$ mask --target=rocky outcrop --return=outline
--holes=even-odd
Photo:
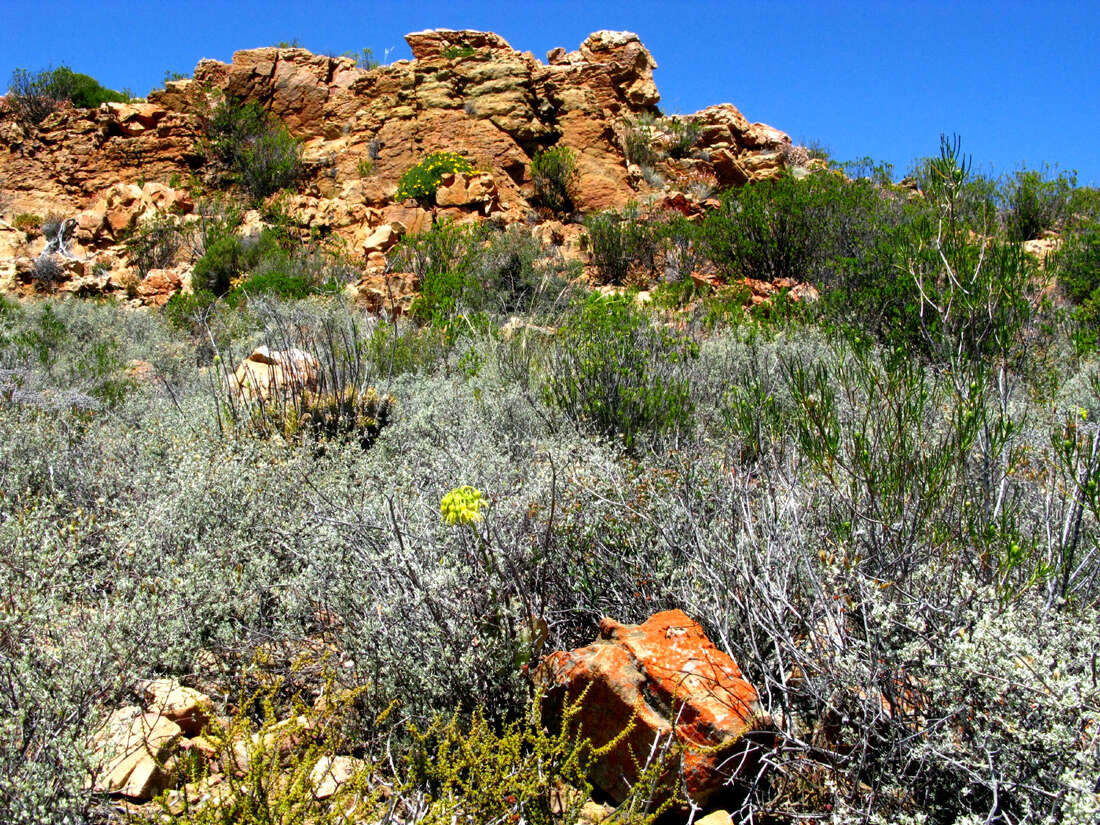
[[[489,32],[437,29],[407,35],[414,59],[366,70],[349,58],[317,55],[300,48],[261,48],[236,52],[231,63],[202,59],[191,80],[169,82],[144,102],[104,104],[92,111],[63,107],[36,127],[25,126],[0,106],[0,231],[19,213],[77,217],[76,240],[88,254],[84,277],[98,271],[96,283],[79,283],[76,291],[110,291],[144,303],[163,303],[163,292],[157,284],[121,292],[118,283],[134,283],[133,262],[118,244],[154,215],[193,213],[196,190],[221,184],[206,168],[202,115],[220,95],[261,103],[302,140],[306,175],[283,207],[303,233],[339,236],[376,274],[387,267],[386,252],[403,233],[424,230],[439,216],[461,221],[490,218],[505,225],[534,219],[529,166],[535,151],[555,146],[570,147],[578,163],[574,205],[582,212],[624,207],[628,202],[667,199],[671,190],[691,199],[693,180],[729,186],[777,174],[789,161],[790,140],[783,132],[749,121],[732,105],[724,104],[687,116],[701,131],[689,157],[663,158],[661,168],[644,175],[624,157],[625,131],[638,116],[656,116],[660,96],[653,79],[656,61],[634,33],[606,31],[593,33],[574,51],[552,49],[545,63]],[[394,201],[400,175],[435,151],[457,152],[469,159],[479,173],[445,179],[430,210]],[[0,279],[20,283],[15,259],[33,260],[38,251],[26,247],[18,232],[0,236]],[[706,195],[675,207],[687,214],[699,208]]]
[[[614,800],[621,803],[650,755],[673,741],[682,748],[679,766],[680,778],[692,802],[702,807],[722,788],[753,775],[761,748],[771,740],[769,719],[760,706],[756,690],[743,677],[735,661],[712,644],[699,624],[677,609],[656,614],[642,624],[630,627],[606,618],[600,623],[600,638],[586,648],[552,653],[541,662],[535,678],[550,691],[551,707],[580,702],[580,708],[573,721],[597,748],[616,741],[608,753],[598,758],[591,770],[591,780]]]

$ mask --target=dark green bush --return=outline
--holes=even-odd
[[[577,182],[576,153],[569,146],[556,146],[535,152],[530,164],[530,173],[534,189],[534,201],[559,215],[573,211],[573,196]]]
[[[634,450],[645,437],[675,437],[690,430],[693,406],[682,366],[696,352],[693,344],[666,330],[653,326],[644,312],[634,306],[631,296],[592,296],[578,305],[560,327],[550,352],[544,393],[547,401],[557,408],[579,428],[591,430],[603,436],[619,438],[627,450]]]
[[[421,323],[445,327],[458,318],[492,312],[508,315],[518,312],[535,312],[539,307],[553,302],[565,284],[565,264],[545,255],[539,241],[524,227],[512,227],[503,231],[494,231],[484,224],[457,225],[448,220],[440,220],[429,231],[404,236],[391,254],[394,267],[418,275],[420,291],[411,308],[412,317]]]
[[[124,245],[131,260],[137,267],[143,278],[150,270],[164,268],[172,265],[185,245],[184,228],[179,219],[170,215],[158,214],[150,220],[140,223],[133,233],[125,240]]]
[[[1072,336],[1075,346],[1081,354],[1095,351],[1100,343],[1100,221],[1084,218],[1075,221],[1073,228],[1065,233],[1061,247],[1048,261],[1048,266],[1052,268],[1058,282],[1074,306],[1070,313],[1074,326]]]
[[[258,294],[269,294],[290,299],[303,299],[317,292],[318,286],[310,276],[303,273],[276,268],[254,273],[247,276],[240,286],[242,292],[249,295]]]
[[[1087,301],[1100,286],[1100,222],[1084,221],[1064,236],[1062,245],[1052,260],[1057,279],[1071,301],[1077,304]]]
[[[292,185],[302,175],[301,142],[290,135],[285,126],[256,102],[241,103],[229,96],[220,100],[205,117],[204,128],[208,156],[228,175],[230,180],[241,185],[253,200],[259,200],[281,189]]]
[[[1071,192],[1075,182],[1074,176],[1063,173],[1051,178],[1050,168],[1042,170],[1019,170],[1005,186],[1004,201],[1004,218],[1008,239],[1016,243],[1040,237],[1043,232],[1057,228],[1067,215]]]
[[[237,236],[225,236],[214,241],[195,265],[192,276],[192,287],[195,292],[209,292],[218,296],[225,295],[231,287],[233,280],[240,276],[246,267],[246,262],[243,242]]]
[[[470,173],[475,171],[474,167],[467,159],[456,153],[450,152],[437,152],[430,154],[419,163],[406,171],[400,178],[395,199],[399,201],[411,198],[427,204],[434,203],[435,192],[445,175],[453,173]]]
[[[80,108],[94,108],[105,102],[127,102],[130,95],[105,88],[91,76],[75,72],[63,65],[55,69],[47,69],[32,74],[27,69],[18,68],[13,71],[9,85],[8,104],[19,118],[35,126],[57,109],[61,103],[67,101]]]
[[[650,279],[656,270],[659,241],[658,227],[652,221],[642,218],[637,208],[633,207],[621,212],[609,211],[596,214],[586,219],[591,260],[601,283],[622,285],[628,282],[633,274],[639,274],[644,281]]]
[[[813,281],[820,272],[829,252],[831,198],[842,184],[837,176],[825,171],[800,180],[788,175],[747,185],[729,192],[723,197],[721,207],[707,214],[701,233],[701,240],[709,258],[726,278],[748,277],[770,282],[780,279],[790,279],[797,282]]]
[[[271,257],[282,258],[287,254],[279,245],[276,235],[270,230],[264,230],[258,238],[242,238],[234,234],[223,235],[214,239],[206,248],[205,252],[195,265],[192,276],[193,289],[197,292],[202,291],[210,292],[217,296],[222,296],[229,292],[235,281],[262,261]]]

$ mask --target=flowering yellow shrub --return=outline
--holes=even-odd
[[[464,524],[472,524],[483,520],[482,510],[484,503],[483,494],[478,490],[470,486],[462,486],[451,491],[444,496],[441,501],[442,516],[448,525]]]
[[[444,176],[451,173],[471,173],[476,171],[472,164],[464,157],[454,152],[436,152],[429,155],[420,163],[406,171],[400,178],[397,192],[395,198],[399,201],[411,198],[421,201],[434,199],[434,195]]]

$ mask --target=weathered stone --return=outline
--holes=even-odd
[[[344,785],[366,768],[366,763],[362,760],[347,756],[323,756],[318,760],[310,774],[310,782],[313,787],[314,796],[318,799],[326,799],[332,796]]]
[[[135,705],[115,710],[93,736],[92,741],[94,780],[91,787],[97,792],[116,793],[135,799],[148,799],[172,783],[172,753],[182,734],[180,727],[173,721],[157,713],[145,713]]]
[[[384,252],[390,248],[397,242],[398,236],[390,224],[384,224],[375,228],[364,240],[360,248],[365,257],[375,252]]]
[[[747,775],[756,762],[761,745],[771,739],[770,720],[759,704],[757,692],[743,677],[736,663],[708,640],[701,627],[679,610],[658,613],[639,626],[626,626],[605,618],[600,625],[600,639],[585,648],[554,653],[544,659],[537,671],[537,680],[551,689],[551,700],[574,702],[584,696],[583,704],[574,720],[598,748],[621,735],[634,716],[635,724],[609,753],[594,762],[590,779],[616,802],[622,801],[657,741],[675,737],[683,748],[679,769],[682,783],[694,804],[703,805],[718,789]]]
[[[154,680],[144,680],[138,684],[138,688],[144,695],[149,712],[160,714],[178,724],[184,733],[191,736],[200,734],[213,717],[213,704],[211,699],[203,693],[180,684],[177,680],[165,678]]]
[[[134,288],[144,304],[155,306],[163,306],[167,303],[171,296],[182,289],[182,280],[178,271],[173,269],[152,269]]]
[[[230,381],[230,390],[246,401],[267,400],[283,395],[304,390],[317,391],[320,365],[313,355],[295,348],[283,351],[272,350],[262,344],[237,367]]]

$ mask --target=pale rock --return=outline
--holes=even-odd
[[[115,793],[135,799],[148,799],[172,783],[172,754],[182,735],[180,726],[160,714],[143,712],[139,707],[129,706],[114,711],[92,737],[94,780],[91,789],[103,793]]]
[[[184,733],[193,736],[201,733],[213,716],[213,704],[211,699],[203,693],[182,685],[175,679],[165,678],[139,682],[138,688],[144,696],[149,711],[160,714],[178,724]]]
[[[362,760],[347,756],[326,756],[319,758],[310,775],[310,782],[314,789],[314,796],[318,799],[326,799],[332,796],[344,785],[359,773],[366,768],[366,763]]]
[[[389,249],[397,242],[398,237],[391,224],[384,224],[374,229],[364,240],[360,247],[363,254],[366,256],[372,253],[383,253]]]
[[[245,401],[265,401],[304,390],[317,391],[321,365],[313,355],[296,348],[283,351],[273,350],[262,344],[237,367],[229,382],[229,390]]]

